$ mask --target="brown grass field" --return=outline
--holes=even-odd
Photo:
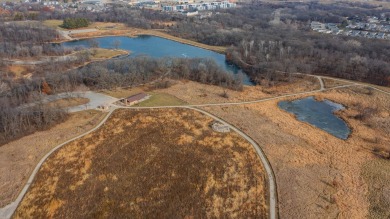
[[[319,81],[313,77],[305,77],[303,78],[296,78],[290,83],[283,83],[279,85],[271,87],[257,86],[244,86],[243,91],[236,91],[227,89],[217,86],[206,85],[190,81],[176,81],[175,85],[169,88],[156,90],[156,92],[168,93],[190,104],[222,103],[246,101],[251,101],[269,97],[277,96],[285,94],[315,90],[320,88]],[[225,89],[229,97],[227,98],[222,96]]]
[[[325,78],[321,79],[323,80],[324,86],[325,88],[329,88],[345,85],[354,83],[351,81],[352,82],[348,81],[342,81],[336,80]]]
[[[126,55],[130,53],[128,51],[112,49],[94,48],[96,49],[92,49],[91,55],[91,59],[94,60],[100,60],[109,59],[122,55]]]
[[[69,118],[64,122],[48,130],[37,132],[4,145],[0,146],[0,207],[3,207],[16,199],[28,178],[38,162],[46,154],[54,147],[61,143],[93,128],[102,119],[105,114],[98,111],[94,111],[90,110],[71,114]]]
[[[306,123],[296,120],[294,116],[278,108],[278,100],[255,104],[236,106],[210,107],[204,108],[224,119],[244,131],[262,146],[274,170],[278,187],[279,208],[280,218],[389,218],[390,200],[390,175],[388,171],[390,167],[390,162],[388,158],[390,151],[390,96],[358,85],[355,87],[331,90],[313,95],[318,99],[328,99],[346,105],[346,110],[336,113],[348,123],[352,130],[350,138],[344,141]]]
[[[228,218],[266,218],[268,214],[266,199],[265,177],[261,162],[252,146],[236,133],[216,133],[209,127],[213,120],[195,111],[184,109],[150,110],[139,111],[122,109],[116,111],[108,121],[98,130],[65,146],[50,157],[41,168],[32,186],[17,209],[14,218]]]

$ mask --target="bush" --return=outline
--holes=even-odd
[[[84,18],[66,18],[65,20],[64,18],[63,24],[60,26],[63,28],[69,29],[73,29],[77,28],[86,27],[90,24],[89,20],[88,20]]]

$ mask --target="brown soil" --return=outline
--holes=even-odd
[[[3,207],[16,199],[32,171],[43,156],[56,146],[61,143],[93,128],[104,116],[101,112],[95,111],[83,111],[85,112],[72,113],[68,120],[48,130],[34,133],[20,139],[4,145],[0,147],[0,207]]]
[[[262,103],[239,106],[219,107],[207,107],[206,109],[233,124],[248,134],[262,146],[274,170],[277,179],[280,214],[281,218],[364,218],[377,215],[388,215],[383,213],[385,207],[390,205],[383,204],[383,200],[390,201],[388,178],[387,172],[375,169],[390,165],[388,161],[372,152],[377,146],[385,150],[390,150],[390,99],[388,95],[360,87],[354,87],[328,91],[314,95],[319,99],[326,98],[344,105],[348,108],[338,113],[349,125],[353,131],[349,139],[345,141],[335,137],[306,123],[296,120],[293,115],[278,108],[276,100]],[[365,167],[371,162],[382,160],[381,165],[369,168]],[[370,176],[374,175],[381,180],[368,180]],[[363,170],[364,176],[360,175]]]
[[[251,145],[236,133],[216,133],[209,127],[213,120],[195,111],[185,109],[153,110],[126,110],[122,109],[115,112],[105,125],[98,130],[64,147],[51,156],[40,170],[33,185],[16,211],[15,218],[155,218],[262,218],[267,218],[265,178],[260,160]]]
[[[76,106],[85,104],[89,102],[89,99],[87,98],[64,98],[62,99],[56,100],[48,103],[47,105],[50,106],[55,106],[60,108],[64,108]]]

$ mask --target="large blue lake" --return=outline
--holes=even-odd
[[[296,115],[297,119],[301,121],[307,122],[341,139],[347,139],[351,131],[345,121],[336,116],[334,112],[338,110],[344,109],[345,108],[341,105],[328,100],[322,101],[316,101],[312,96],[307,98],[301,99],[293,101],[282,101],[278,103],[279,107],[287,111]]]
[[[237,74],[239,70],[237,67],[226,62],[225,55],[216,52],[181,43],[158,37],[146,35],[142,35],[134,38],[122,36],[117,36],[94,38],[99,44],[99,47],[104,48],[114,48],[114,41],[120,41],[119,48],[125,50],[131,51],[131,56],[145,55],[156,58],[168,57],[187,58],[212,58],[220,66],[225,70],[234,74]],[[70,47],[79,46],[89,47],[90,44],[88,39],[82,39],[84,40],[79,40],[61,43],[62,45]],[[245,85],[253,85],[245,74],[243,81]]]

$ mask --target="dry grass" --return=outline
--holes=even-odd
[[[370,218],[390,218],[390,182],[390,160],[379,159],[375,159],[367,162],[362,169],[362,176],[369,185],[368,192],[368,197],[370,204],[369,213],[370,211]]]
[[[105,30],[110,30],[125,29],[126,27],[126,25],[118,23],[104,22],[92,22],[89,26],[80,28],[77,29],[89,29],[93,28]],[[43,21],[43,25],[53,28],[58,29],[64,30],[64,29],[60,27],[63,23],[63,20],[59,20],[54,19],[50,20],[47,20]]]
[[[251,145],[234,132],[225,134],[213,132],[210,127],[211,119],[195,111],[182,109],[178,110],[149,110],[145,111],[123,110],[116,111],[103,127],[95,132],[64,147],[48,159],[39,172],[35,181],[16,211],[15,218],[127,218],[243,218],[267,217],[266,196],[264,185],[264,174],[260,161]]]
[[[63,20],[56,20],[52,19],[54,20],[47,20],[43,21],[43,25],[44,25],[51,28],[56,28],[61,29],[63,28],[59,28],[61,27],[59,26],[63,24]]]
[[[17,65],[8,65],[6,71],[7,71],[11,73],[17,78],[21,77],[29,72],[29,68],[25,66]]]
[[[95,126],[102,119],[105,114],[97,111],[85,111],[83,112],[73,113],[68,120],[48,130],[35,133],[22,138],[4,145],[0,147],[0,208],[13,201],[14,201],[30,175],[33,169],[43,156],[47,153],[54,147],[63,142],[89,130]]]
[[[190,104],[222,103],[230,102],[249,101],[291,93],[315,90],[319,88],[319,83],[316,78],[309,77],[305,78],[297,78],[291,83],[284,83],[273,87],[255,86],[244,86],[244,91],[236,91],[230,90],[217,86],[206,85],[190,81],[179,81],[169,88],[157,90],[158,92],[167,93],[176,97]],[[229,98],[222,97],[225,89]]]
[[[380,170],[371,173],[367,168],[365,175],[380,177],[380,180],[367,180],[359,175],[367,162],[385,160],[372,153],[373,149],[378,146],[389,149],[390,141],[390,99],[388,95],[360,87],[353,87],[319,93],[314,96],[319,99],[326,98],[342,104],[348,107],[345,111],[338,113],[349,125],[353,130],[349,139],[345,141],[335,137],[306,123],[296,120],[294,116],[278,108],[276,100],[262,103],[240,106],[218,107],[207,107],[206,109],[233,124],[248,134],[262,146],[275,172],[278,188],[280,214],[281,218],[330,218],[334,217],[347,218],[365,218],[369,216],[382,215],[385,205],[378,202],[384,195],[388,200],[388,192],[376,193],[379,184],[382,188],[387,188],[388,181],[386,181],[388,172]],[[375,108],[375,110],[366,110],[370,108]],[[381,161],[382,166],[387,163]],[[363,118],[358,115],[360,114],[364,114]]]
[[[108,59],[122,55],[126,55],[130,53],[129,52],[122,50],[107,49],[99,48],[95,48],[97,49],[92,49],[91,56],[92,60]]]
[[[147,100],[133,106],[145,107],[162,106],[173,106],[186,105],[187,103],[179,99],[174,96],[164,93],[150,93],[151,97]]]
[[[99,92],[119,99],[128,97],[142,92],[145,92],[145,87],[135,87],[133,88],[115,88],[111,90],[102,90]]]
[[[55,106],[60,108],[64,108],[76,106],[85,104],[89,102],[89,99],[87,98],[64,98],[62,99],[61,99],[49,102],[47,105],[50,106]]]
[[[329,88],[345,85],[353,83],[351,82],[352,83],[346,82],[341,81],[328,78],[322,78],[324,85],[325,88]]]

